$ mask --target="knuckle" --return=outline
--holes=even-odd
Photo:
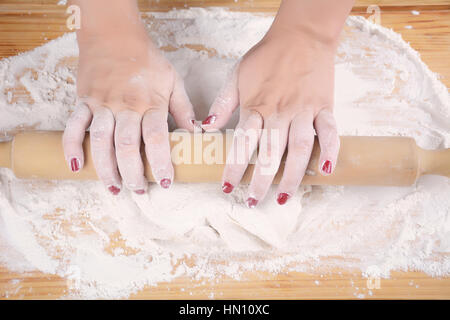
[[[63,135],[63,144],[65,148],[72,148],[80,144],[82,143],[78,137],[71,134],[67,134],[67,130],[66,130]]]
[[[165,59],[163,59],[159,65],[160,70],[159,71],[164,74],[171,74],[175,75],[176,73],[175,69],[169,61]]]
[[[162,115],[160,110],[152,110],[147,111],[146,115],[144,118],[142,128],[142,134],[145,144],[160,144],[168,140],[168,132],[167,123],[164,119],[165,119],[166,115]]]
[[[319,121],[320,121],[328,126],[332,127],[336,127],[336,124],[333,112],[331,110],[331,106],[326,105],[326,106],[322,108],[317,117]]]
[[[145,101],[145,99],[138,95],[134,93],[124,93],[122,97],[122,101],[121,101],[125,107],[133,108],[144,104],[143,101]]]
[[[89,110],[81,109],[80,109],[73,111],[69,118],[67,122],[68,124],[72,124],[86,121],[86,120],[89,116]]]
[[[150,129],[146,129],[144,138],[146,143],[149,144],[153,145],[157,145],[165,143],[167,140],[167,136],[164,131]]]
[[[161,88],[159,89],[153,89],[149,94],[149,99],[148,107],[153,106],[168,106],[169,102],[169,98],[171,93],[167,88]],[[163,109],[162,107],[158,107],[157,109]]]
[[[101,108],[94,116],[92,122],[90,130],[92,136],[96,139],[104,139],[108,138],[112,135],[114,124],[114,118],[110,110],[106,108]]]
[[[319,134],[319,141],[322,148],[328,150],[328,152],[334,153],[338,151],[340,147],[340,140],[336,130],[332,130],[328,127],[327,130],[322,130]]]
[[[106,127],[102,125],[99,125],[92,128],[91,127],[90,133],[93,140],[98,141],[102,141],[107,139],[111,136],[109,131]]]
[[[115,143],[117,148],[119,152],[123,153],[134,152],[139,149],[139,136],[133,132],[127,131],[121,131],[116,137]]]
[[[161,107],[155,106],[148,106],[143,117],[142,123],[143,129],[149,128],[160,127],[163,122],[167,119],[167,111],[163,110]]]
[[[243,139],[247,142],[251,142],[251,141],[255,140],[257,141],[259,134],[257,133],[259,133],[257,129],[250,128],[244,129],[246,128],[237,128],[234,132],[234,138],[237,139]]]
[[[263,121],[262,115],[257,111],[254,110],[253,109],[247,117],[241,117],[241,119],[238,125],[238,127],[245,130],[253,128],[258,128],[262,127]]]
[[[116,144],[118,148],[129,148],[136,145],[136,144],[134,140],[131,136],[124,135],[122,136],[118,136],[116,140]]]
[[[308,137],[300,135],[299,136],[293,137],[290,146],[290,151],[292,151],[298,153],[303,153],[310,152],[312,148],[314,142],[313,137]]]

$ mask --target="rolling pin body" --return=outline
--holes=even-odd
[[[333,174],[329,176],[323,176],[318,172],[320,148],[316,139],[307,172],[301,184],[314,185],[374,185],[395,186],[410,185],[414,183],[421,174],[435,174],[450,177],[450,149],[432,151],[419,148],[413,138],[393,137],[350,137],[342,136],[341,141],[341,147],[337,165]],[[31,179],[70,180],[98,180],[91,156],[89,134],[87,133],[84,143],[85,164],[83,169],[76,174],[71,171],[64,159],[62,143],[62,132],[50,131],[32,131],[18,133],[12,141],[0,143],[0,167],[10,167],[18,178]],[[213,141],[232,137],[220,134],[213,136],[206,134],[171,133],[171,141],[172,153],[182,139],[191,150],[190,155],[191,159],[190,163],[174,163],[175,175],[175,181],[182,182],[220,182],[227,153],[227,143],[220,144],[222,151],[216,154],[216,163],[207,164],[194,158],[197,154],[202,154],[210,148]],[[149,181],[154,181],[145,153],[141,152],[145,167],[145,175]],[[241,181],[247,184],[250,180],[254,165],[250,165]],[[274,182],[278,183],[284,169],[284,157]]]

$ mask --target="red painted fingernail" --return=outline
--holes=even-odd
[[[278,204],[283,205],[287,202],[290,196],[288,195],[290,194],[285,193],[282,193],[278,194],[277,200]]]
[[[327,160],[326,160],[323,165],[322,167],[322,171],[327,174],[331,174],[332,170],[332,165],[331,161]]]
[[[114,186],[110,186],[108,189],[113,195],[117,195],[120,191],[120,189]]]
[[[71,169],[74,173],[75,172],[79,171],[80,167],[79,169],[79,160],[76,158],[72,158],[70,163],[71,165]]]
[[[135,193],[141,195],[145,194],[145,190],[141,189],[142,190],[136,190]]]
[[[255,208],[258,203],[258,200],[255,199],[251,197],[250,196],[247,200],[247,204],[248,208]]]
[[[216,120],[216,115],[211,115],[207,117],[202,123],[202,125],[209,125],[213,124]]]
[[[234,186],[228,182],[224,182],[222,186],[222,189],[224,193],[228,194],[232,192],[234,188]]]
[[[163,178],[160,182],[160,186],[165,189],[168,189],[169,188],[171,184],[171,180],[166,178],[164,180]]]

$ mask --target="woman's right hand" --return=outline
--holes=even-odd
[[[163,188],[168,188],[173,180],[174,171],[171,160],[167,118],[170,111],[178,127],[193,131],[195,116],[182,80],[169,62],[147,36],[144,26],[137,20],[122,32],[118,31],[97,35],[78,33],[78,42],[80,51],[77,81],[77,93],[80,99],[80,103],[69,119],[63,137],[63,143],[65,158],[72,171],[76,172],[82,169],[84,164],[84,157],[82,145],[86,129],[90,126],[91,153],[97,174],[112,194],[118,194],[122,188],[122,182],[128,188],[138,194],[144,194],[147,189],[147,181],[144,175],[144,168],[140,152],[141,136],[145,144],[145,151],[155,179]]]

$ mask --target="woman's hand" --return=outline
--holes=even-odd
[[[334,60],[338,35],[343,23],[336,24],[340,29],[324,27],[313,28],[314,23],[297,25],[298,17],[290,18],[292,11],[299,8],[304,11],[313,6],[312,14],[319,11],[309,0],[285,0],[273,25],[265,37],[244,56],[234,71],[233,76],[213,103],[208,117],[203,122],[202,127],[207,131],[215,130],[225,125],[236,107],[240,104],[240,120],[236,129],[233,143],[223,175],[223,192],[229,193],[238,185],[248,165],[248,161],[259,144],[259,151],[254,173],[249,187],[247,205],[252,208],[265,197],[279,166],[283,154],[287,146],[288,151],[284,172],[278,188],[277,200],[280,205],[284,204],[300,185],[308,164],[314,142],[314,128],[319,139],[321,150],[318,171],[324,175],[331,175],[336,165],[339,149],[339,140],[333,113],[334,91]],[[316,4],[326,2],[330,0],[319,0]],[[240,152],[244,154],[235,155]]]
[[[145,144],[145,152],[156,181],[164,188],[168,188],[173,180],[174,171],[171,161],[167,119],[169,111],[179,127],[192,131],[195,117],[192,106],[186,94],[182,80],[173,67],[151,41],[139,19],[137,8],[126,6],[117,8],[118,14],[127,17],[124,13],[131,8],[129,20],[121,21],[122,26],[115,28],[117,21],[111,25],[111,29],[98,27],[90,28],[87,20],[87,30],[82,28],[78,33],[78,42],[80,50],[77,83],[77,92],[81,102],[68,121],[63,138],[64,154],[70,168],[75,172],[82,169],[84,161],[82,145],[86,129],[90,125],[91,152],[98,177],[113,194],[119,193],[122,187],[121,179],[127,188],[139,194],[146,193],[147,182],[144,176],[144,168],[140,152],[141,136]],[[83,16],[83,9],[96,11],[88,5],[96,5],[91,1],[80,1]],[[111,7],[124,5],[115,2],[105,4]]]

